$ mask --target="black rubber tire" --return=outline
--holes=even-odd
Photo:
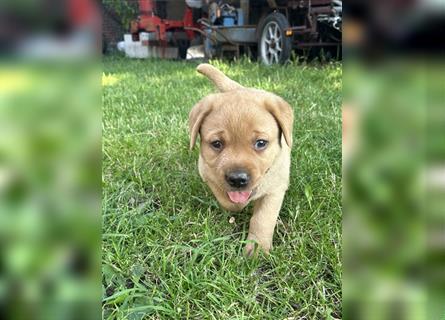
[[[260,28],[261,28],[260,32],[258,36],[258,59],[264,64],[268,65],[279,62],[278,63],[282,64],[288,61],[290,57],[292,50],[292,38],[285,35],[285,30],[290,27],[289,23],[286,17],[282,14],[277,12],[273,12],[267,16],[261,23]],[[271,58],[272,62],[267,60],[264,50],[265,50],[266,44],[265,42],[266,38],[265,32],[269,32],[266,30],[273,25],[277,26],[281,36],[281,50],[279,54],[277,54],[278,58]]]
[[[186,59],[187,55],[187,51],[190,46],[190,41],[187,39],[179,39],[181,40],[177,40],[178,52],[179,58],[182,59]]]

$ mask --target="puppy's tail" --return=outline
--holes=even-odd
[[[209,64],[201,64],[197,66],[197,71],[202,74],[209,78],[221,92],[225,92],[244,88],[244,87],[227,77],[226,75],[216,68]]]

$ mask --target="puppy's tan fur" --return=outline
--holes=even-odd
[[[279,97],[271,93],[260,90],[244,87],[227,77],[219,70],[208,64],[200,64],[196,70],[211,79],[221,92],[210,95],[204,98],[195,105],[189,114],[190,142],[190,149],[194,146],[199,134],[201,138],[201,149],[198,163],[200,176],[208,185],[222,207],[231,211],[240,211],[251,201],[255,201],[253,215],[250,221],[248,240],[255,240],[266,253],[271,249],[273,234],[277,219],[289,181],[290,157],[292,142],[293,112],[289,104]],[[245,190],[252,190],[249,200],[244,203],[233,203],[226,192],[234,190],[227,182],[225,177],[228,172],[240,168],[250,173],[251,180]],[[263,150],[255,150],[254,145],[258,139],[267,140],[269,145]],[[217,140],[222,141],[224,145],[221,151],[211,147],[211,142]],[[245,249],[248,255],[253,253],[254,245],[250,242]]]

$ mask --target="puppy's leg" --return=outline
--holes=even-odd
[[[247,240],[253,240],[257,242],[263,251],[264,250],[267,254],[272,246],[272,242],[274,230],[281,207],[285,193],[284,191],[266,195],[255,202],[253,215],[250,221],[250,225]],[[251,243],[248,243],[245,248],[246,255],[251,256],[254,252],[255,244]]]

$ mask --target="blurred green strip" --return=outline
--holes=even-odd
[[[435,168],[445,168],[444,130],[445,126],[444,107],[444,63],[422,63],[418,61],[388,61],[378,65],[362,65],[351,62],[345,65],[344,82],[344,104],[355,117],[357,130],[353,132],[355,144],[348,156],[348,161],[344,169],[344,266],[343,290],[345,319],[444,319],[445,313],[445,275],[443,267],[445,260],[445,241],[443,237],[445,181],[432,192],[427,176]],[[432,211],[437,201],[441,202],[440,213]],[[433,238],[437,246],[431,246]]]
[[[76,315],[87,318],[100,317],[100,215],[100,147],[101,143],[100,76],[97,65],[89,64],[40,65],[30,63],[19,65],[0,65],[0,267],[0,308],[7,319],[63,319],[72,317],[71,308],[82,306]]]

